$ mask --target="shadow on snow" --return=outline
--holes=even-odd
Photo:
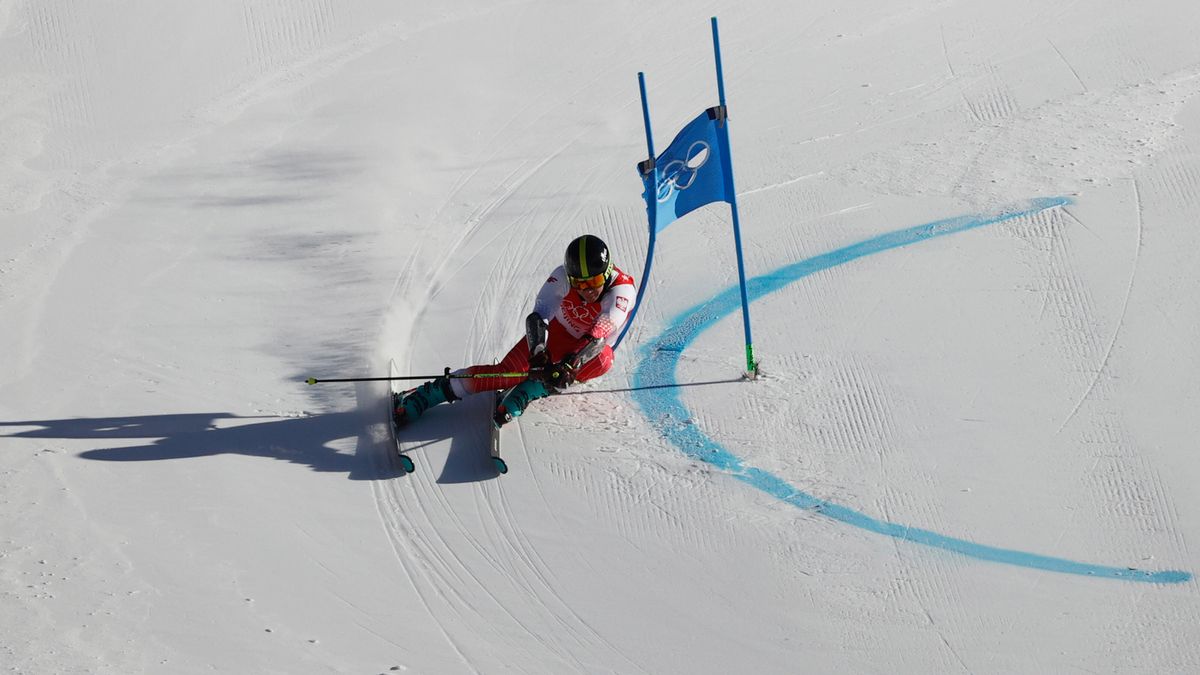
[[[221,412],[0,422],[0,427],[37,427],[3,435],[13,438],[100,440],[106,446],[78,453],[84,459],[113,462],[135,462],[173,460],[232,454],[272,458],[306,466],[321,472],[345,472],[351,480],[371,480],[390,477],[388,462],[371,461],[379,448],[389,447],[373,441],[362,425],[363,418],[357,411],[299,417],[243,416]],[[338,439],[359,437],[355,454],[339,452],[329,445]],[[140,440],[145,442],[112,446],[120,442]]]
[[[78,454],[83,459],[110,462],[138,462],[176,460],[231,454],[269,458],[306,466],[317,472],[345,473],[350,480],[384,480],[404,475],[394,457],[394,445],[381,420],[370,418],[358,410],[300,417],[242,416],[224,412],[214,412],[93,418],[54,419],[0,422],[0,436],[11,438],[91,440],[101,446]],[[418,465],[433,457],[422,456],[420,449],[449,438],[451,447],[437,482],[462,484],[496,477],[487,453],[486,428],[464,429],[458,414],[467,410],[432,410],[425,420],[405,430],[402,436]],[[358,438],[354,453],[339,452],[331,444],[345,438]]]

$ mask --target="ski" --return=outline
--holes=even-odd
[[[406,391],[400,389],[397,381],[393,380],[389,386],[387,417],[399,464],[404,474],[412,473],[416,469],[413,460],[408,456],[401,443],[400,436],[400,430],[395,421],[395,410]],[[398,373],[394,360],[389,362],[390,375],[395,377]]]
[[[508,470],[507,464],[501,455],[501,445],[500,441],[501,431],[501,426],[495,422],[495,414],[497,409],[505,394],[505,391],[497,391],[494,395],[492,404],[488,412],[491,429],[491,437],[490,454],[494,465],[499,474],[506,474]]]

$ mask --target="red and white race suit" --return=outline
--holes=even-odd
[[[610,369],[613,359],[612,342],[616,339],[634,306],[636,290],[633,278],[614,266],[612,281],[596,302],[586,303],[580,295],[568,282],[564,267],[560,265],[552,272],[539,292],[533,310],[543,317],[550,317],[546,346],[551,364],[558,362],[569,355],[577,353],[594,338],[605,340],[606,344],[597,355],[576,370],[575,381],[582,382],[599,377]],[[529,348],[523,336],[497,365],[474,365],[455,373],[469,375],[491,373],[524,372],[529,369]],[[523,376],[512,378],[454,378],[452,384],[458,396],[513,387],[527,378]]]

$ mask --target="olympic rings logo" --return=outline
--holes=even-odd
[[[710,157],[710,146],[704,141],[696,141],[689,147],[684,159],[676,159],[668,162],[662,171],[662,182],[658,185],[657,200],[660,204],[671,198],[675,191],[683,191],[689,188],[694,182],[700,168],[704,166]]]
[[[595,322],[600,313],[598,306],[579,303],[568,296],[561,302],[561,308],[563,316],[568,322],[581,329],[585,329]]]

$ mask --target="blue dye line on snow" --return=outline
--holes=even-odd
[[[676,388],[660,386],[675,383],[679,356],[698,336],[721,319],[741,309],[740,290],[735,286],[675,317],[668,329],[640,348],[642,358],[635,369],[633,398],[645,415],[667,439],[688,456],[729,472],[733,477],[798,508],[811,511],[864,530],[960,554],[982,560],[1047,571],[1151,583],[1183,583],[1193,578],[1189,572],[1175,570],[1152,572],[1130,567],[1103,566],[975,543],[926,530],[876,519],[858,511],[811,496],[770,472],[750,466],[701,431],[694,423]],[[801,278],[863,257],[935,238],[1034,214],[1071,203],[1067,197],[1035,199],[1026,204],[994,214],[956,217],[890,233],[786,266],[747,281],[747,294],[752,301],[777,291]]]

